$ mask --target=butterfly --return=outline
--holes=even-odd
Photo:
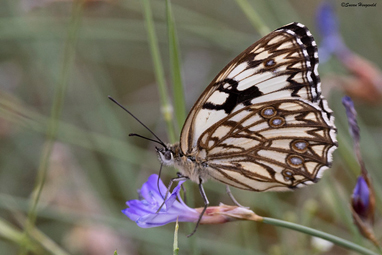
[[[158,138],[163,147],[156,150],[162,165],[175,166],[181,173],[174,181],[188,179],[198,183],[205,205],[200,220],[209,203],[202,186],[209,178],[240,189],[260,192],[267,191],[284,191],[302,187],[317,182],[324,171],[329,168],[332,162],[332,154],[338,146],[336,139],[336,129],[332,112],[321,93],[320,80],[317,68],[319,63],[316,43],[308,28],[300,23],[291,23],[275,30],[250,46],[223,68],[204,91],[191,109],[182,129],[179,142],[172,145],[165,144]]]

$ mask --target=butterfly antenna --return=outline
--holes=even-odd
[[[120,107],[125,111],[137,121],[151,133],[157,140],[155,140],[148,138],[142,136],[137,134],[131,134],[128,136],[136,136],[152,141],[156,142],[160,144],[164,147],[167,148],[166,144],[151,130],[143,123],[129,111],[123,106],[113,98],[110,96],[108,96],[108,98]]]
[[[144,137],[144,136],[134,133],[130,133],[129,136],[136,136],[144,139],[147,140],[158,143],[159,144],[163,146],[165,145],[161,142],[147,137]]]

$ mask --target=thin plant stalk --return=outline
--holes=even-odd
[[[174,238],[173,249],[173,253],[174,255],[178,255],[179,253],[178,238],[178,231],[179,229],[178,218],[175,225]]]
[[[185,97],[183,84],[181,70],[181,61],[179,48],[179,44],[176,30],[175,21],[174,19],[170,0],[166,0],[166,11],[167,21],[168,37],[169,47],[170,67],[172,79],[173,91],[173,98],[175,115],[178,128],[181,129],[184,123],[186,116]]]
[[[259,15],[256,11],[247,0],[236,0],[236,2],[242,10],[248,19],[255,29],[259,32],[261,36],[264,36],[271,32],[271,31],[268,26],[263,23]]]
[[[173,99],[175,111],[175,116],[178,128],[180,132],[186,118],[186,113],[185,96],[181,72],[182,68],[181,69],[180,53],[178,39],[176,31],[175,22],[173,15],[171,2],[170,0],[166,0],[166,6],[167,26],[168,32],[169,48],[170,68],[172,76],[173,94]],[[200,251],[197,247],[197,238],[190,238],[188,241],[191,252],[194,255],[200,254]],[[188,204],[193,207],[194,205],[194,197],[193,192],[187,192],[188,200]],[[191,232],[194,228],[194,224],[188,223],[187,230]],[[190,191],[191,186],[184,183],[185,187],[189,187]],[[174,247],[174,253],[176,251]]]
[[[170,101],[168,96],[168,92],[166,86],[165,76],[163,67],[163,63],[160,55],[157,36],[155,31],[153,18],[149,0],[143,0],[142,2],[143,4],[145,20],[148,37],[149,44],[153,62],[155,74],[159,92],[161,104],[162,111],[167,127],[170,142],[174,143],[176,141],[175,130],[173,124],[173,108]]]
[[[31,206],[28,213],[27,221],[25,226],[24,233],[27,237],[31,234],[35,224],[37,211],[37,206],[39,202],[40,196],[44,186],[47,173],[49,160],[55,140],[56,140],[59,125],[58,125],[62,110],[68,82],[70,71],[74,62],[75,48],[77,41],[79,28],[82,15],[82,9],[83,1],[75,1],[73,4],[72,17],[69,26],[67,38],[64,49],[62,66],[60,74],[60,78],[56,87],[49,121],[46,134],[46,140],[43,147],[35,185],[32,195]],[[22,246],[20,250],[20,254],[27,254],[27,247]]]
[[[379,253],[376,253],[368,249],[354,243],[341,238],[321,231],[311,228],[297,224],[285,221],[272,218],[264,217],[263,217],[261,221],[261,222],[279,227],[291,229],[306,234],[324,239],[344,248],[355,251],[361,254],[373,255],[377,255]]]

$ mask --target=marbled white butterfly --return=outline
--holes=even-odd
[[[206,210],[208,203],[202,184],[210,178],[237,188],[253,191],[283,191],[301,187],[317,182],[323,172],[331,165],[333,152],[337,147],[336,130],[332,113],[321,93],[318,71],[318,56],[316,44],[309,30],[301,23],[291,23],[272,32],[253,44],[234,59],[219,73],[201,95],[191,110],[186,120],[181,133],[180,142],[173,145],[167,145],[159,140],[163,147],[156,150],[163,165],[172,165],[179,169],[181,176],[172,180],[190,179],[199,184],[200,191],[204,199]]]

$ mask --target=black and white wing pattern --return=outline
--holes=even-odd
[[[318,65],[318,57],[316,44],[309,30],[301,23],[291,23],[272,32],[249,47],[226,66],[215,78],[199,98],[189,113],[181,133],[180,148],[183,155],[194,158],[203,163],[209,177],[238,188],[255,191],[286,190],[316,182],[332,162],[332,153],[337,148],[336,131],[333,115],[320,91],[320,80],[317,69]]]

